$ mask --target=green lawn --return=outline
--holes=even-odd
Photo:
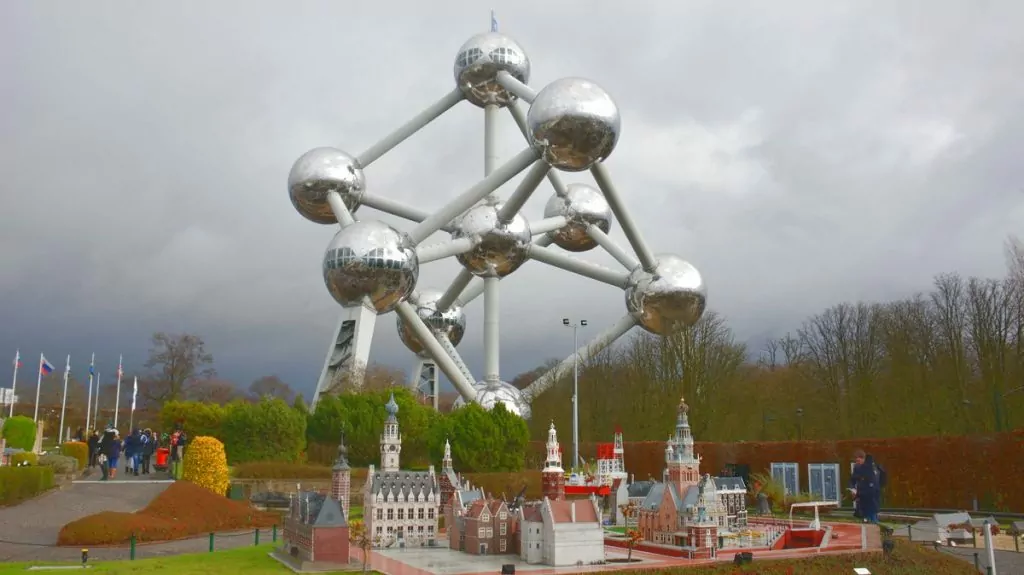
[[[145,559],[134,561],[91,561],[88,573],[98,575],[152,574],[171,575],[204,575],[215,572],[219,575],[231,575],[238,574],[253,575],[288,574],[293,572],[267,555],[273,548],[272,544],[255,547],[248,547],[211,553],[189,554],[163,558]],[[61,565],[61,563],[32,562],[34,563],[12,563],[0,564],[0,575],[25,574],[27,566],[36,565]],[[357,564],[355,570],[344,573],[361,573],[361,569]]]

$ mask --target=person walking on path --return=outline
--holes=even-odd
[[[115,433],[113,429],[107,428],[97,443],[98,446],[96,458],[96,462],[100,466],[102,474],[101,480],[106,481],[111,477],[110,456],[112,452],[115,439]]]
[[[150,459],[155,448],[153,442],[152,431],[147,428],[140,433],[140,441],[141,445],[140,450],[140,459],[142,474],[149,475]]]
[[[96,467],[98,463],[98,457],[100,453],[100,433],[96,430],[94,430],[89,434],[87,443],[89,455],[88,466],[91,467]]]
[[[117,467],[123,451],[123,442],[116,430],[111,430],[114,434],[114,438],[111,444],[108,456],[109,476],[111,479],[115,478],[118,470]]]

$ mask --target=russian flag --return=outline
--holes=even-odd
[[[54,367],[46,360],[45,356],[41,356],[41,360],[40,369],[41,374],[45,376],[50,374],[54,371]]]

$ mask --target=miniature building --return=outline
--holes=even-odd
[[[327,494],[305,491],[292,498],[288,515],[284,521],[284,544],[277,552],[305,568],[311,567],[306,563],[316,563],[315,567],[347,566],[350,560],[349,526],[347,522],[349,473],[346,449],[343,436],[338,451],[338,457],[332,477],[331,492]]]
[[[380,441],[381,457],[381,469],[377,470],[371,465],[368,470],[364,491],[364,519],[368,534],[376,547],[433,545],[437,536],[440,490],[433,466],[427,471],[400,471],[401,436],[397,419],[398,407],[393,395],[385,407],[388,414]]]
[[[545,465],[542,471],[542,493],[544,498],[555,500],[565,500],[565,473],[561,463],[561,449],[557,437],[556,429],[553,422],[551,422],[546,445],[547,453]]]
[[[440,498],[440,514],[446,515],[456,492],[462,488],[463,483],[460,475],[454,471],[451,450],[451,445],[448,439],[446,439],[442,461],[441,472],[437,477],[439,486]]]
[[[579,563],[588,564],[604,561],[604,532],[601,522],[599,505],[596,496],[589,499],[568,500],[553,500],[546,498],[541,502],[523,505],[519,510],[519,550],[520,558],[530,564],[543,564],[551,566],[573,566]]]
[[[691,559],[715,559],[717,552],[718,525],[708,512],[709,507],[722,506],[717,500],[717,494],[713,490],[714,484],[709,475],[705,475],[698,487],[698,499],[696,508],[693,514],[686,523],[686,536],[683,548],[689,552]]]
[[[746,489],[741,478],[712,478],[707,475],[701,476],[699,469],[701,458],[694,453],[694,443],[688,420],[689,406],[681,399],[678,409],[674,435],[669,438],[666,447],[666,466],[663,482],[653,482],[648,486],[645,482],[630,491],[630,498],[643,496],[638,511],[638,526],[644,539],[656,543],[681,545],[692,536],[687,527],[697,521],[698,500],[702,491],[707,493],[702,511],[718,532],[741,528],[746,525],[745,497]]]
[[[463,513],[454,517],[449,534],[449,548],[476,555],[512,554],[517,553],[516,541],[517,537],[518,517],[510,512],[507,505],[504,501],[492,498],[480,498],[470,503]]]

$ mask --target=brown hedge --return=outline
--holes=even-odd
[[[888,485],[884,492],[883,506],[893,508],[971,509],[975,496],[981,509],[993,511],[1012,511],[1024,508],[1024,491],[1019,488],[1019,478],[1024,476],[1024,430],[999,434],[972,436],[906,437],[882,439],[861,439],[830,441],[712,443],[696,441],[695,450],[703,457],[702,470],[716,475],[728,464],[746,464],[752,473],[769,469],[772,462],[795,462],[799,464],[801,490],[808,486],[807,463],[839,463],[843,486],[848,481],[852,454],[857,449],[864,449],[887,469]],[[665,442],[646,441],[624,443],[626,469],[638,479],[662,477]],[[596,443],[583,443],[580,447],[581,455],[591,460],[596,453]],[[531,442],[531,454],[544,453],[544,442]]]
[[[278,515],[253,509],[246,503],[231,500],[188,482],[174,482],[145,508],[135,513],[103,512],[82,518],[65,525],[59,533],[57,544],[70,546],[89,545],[116,545],[128,543],[133,532],[138,542],[165,541],[216,532],[268,527],[280,522]]]
[[[87,468],[89,456],[89,449],[87,444],[83,442],[74,441],[70,441],[62,444],[60,448],[61,453],[66,456],[73,457],[78,460],[78,470],[81,471]]]

